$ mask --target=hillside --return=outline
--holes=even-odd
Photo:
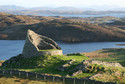
[[[71,6],[65,6],[54,8],[56,7],[38,7],[28,8],[20,6],[12,5],[0,5],[0,12],[11,13],[11,14],[22,15],[54,15],[52,14],[56,15],[59,14],[74,15],[99,15],[108,14],[125,13],[124,8],[125,10],[124,6],[123,8],[116,7],[118,8],[113,8],[109,6],[106,5],[105,7],[99,6],[83,7],[84,8],[71,7],[73,6],[69,7]]]
[[[20,6],[12,5],[0,5],[0,11],[7,11],[20,10],[26,10],[26,8]]]
[[[94,60],[85,56],[85,55],[78,53],[76,54],[61,55],[57,55],[49,56],[50,55],[44,56],[39,56],[28,58],[23,58],[21,54],[17,56],[13,57],[8,60],[5,61],[0,68],[0,70],[3,69],[7,69],[7,70],[11,69],[15,69],[17,70],[31,72],[42,73],[54,76],[54,75],[60,77],[60,76],[72,78],[82,78],[91,79],[97,81],[109,82],[113,82],[113,83],[104,83],[106,84],[114,84],[114,83],[123,84],[125,83],[125,67],[121,66],[122,63],[121,62],[125,60],[117,61],[120,63],[116,63],[117,60],[115,59],[121,58],[121,55],[119,54],[118,57],[114,56],[114,59],[110,60],[110,57],[107,57],[107,59],[109,58],[108,62],[104,62],[105,60],[105,58],[101,58],[101,57],[96,55],[99,59]],[[120,50],[114,52],[115,54],[119,53],[119,51]],[[23,74],[23,77],[27,76],[26,75]],[[106,54],[104,51],[102,54]],[[99,84],[105,84],[103,83],[98,83]],[[102,60],[103,61],[98,61],[98,60]],[[94,84],[98,84],[96,83],[98,82],[94,83]],[[71,83],[67,83],[65,84],[69,84]],[[88,83],[86,84],[90,84],[92,83]],[[109,56],[113,57],[110,55],[109,55]],[[16,76],[18,77],[17,74]],[[31,77],[33,77],[32,75]],[[121,53],[121,50],[120,51]],[[122,55],[123,57],[123,54]],[[36,75],[35,76],[36,78]]]
[[[0,39],[16,40],[24,40],[26,35],[26,31],[29,29],[33,30],[38,33],[44,35],[53,39],[57,41],[72,42],[85,42],[92,41],[90,42],[99,41],[125,41],[125,30],[122,29],[117,27],[104,25],[95,24],[91,24],[87,22],[88,23],[83,22],[81,22],[85,20],[83,17],[81,21],[75,21],[76,19],[72,19],[61,17],[52,17],[34,16],[16,15],[15,15],[0,13]],[[81,20],[79,19],[77,19],[77,20]]]

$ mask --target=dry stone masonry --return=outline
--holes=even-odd
[[[114,62],[106,62],[95,60],[83,60],[83,62],[82,62],[78,65],[72,69],[69,70],[71,72],[73,72],[72,76],[78,75],[82,73],[89,72],[89,68],[90,66],[95,64],[96,65],[101,65],[105,67],[105,66],[108,67],[123,67],[120,63]],[[70,61],[71,63],[75,61],[74,60],[70,60],[69,62],[63,65],[58,68],[57,69],[57,70],[62,71],[68,71],[69,67],[70,65]],[[102,67],[102,69],[103,69],[103,68]]]
[[[38,34],[31,30],[28,30],[25,43],[24,48],[22,54],[24,58],[28,58],[37,56],[46,55],[62,55],[62,50],[61,49],[56,42],[49,38]]]
[[[88,72],[88,67],[93,64],[102,65],[108,67],[123,67],[120,63],[114,62],[106,62],[94,60],[82,60],[84,61],[73,69],[70,71],[72,71],[76,72],[72,74],[75,75],[77,75],[82,72],[81,71],[81,69],[84,74],[84,72]]]
[[[102,66],[115,67],[121,67],[123,66],[119,63],[115,62],[106,62],[94,60],[83,60],[82,64],[86,66],[93,64],[104,65]]]

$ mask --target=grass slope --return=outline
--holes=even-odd
[[[70,54],[66,56],[67,55],[55,56],[42,56],[30,58],[21,60],[17,60],[18,62],[19,63],[14,63],[8,64],[9,65],[5,68],[12,68],[12,67],[22,71],[27,71],[41,73],[46,73],[48,74],[62,76],[70,75],[73,73],[70,71],[71,70],[62,72],[57,70],[58,67],[68,62],[69,60],[74,59],[75,59],[75,62],[72,63],[69,69],[72,69],[84,60],[87,59],[92,59],[104,61],[109,62],[118,62],[122,65],[125,66],[125,49],[103,49],[105,50],[100,50],[92,52],[84,53],[82,53],[86,55],[78,54]],[[125,83],[125,68],[113,67],[108,67],[100,65],[94,64],[88,68],[89,72],[88,73],[84,73],[74,76],[69,76],[71,77],[84,78],[92,76],[91,79],[101,81],[109,82],[113,82],[123,84]],[[16,64],[20,63],[20,66],[19,66]],[[98,75],[95,75],[96,74]]]
[[[49,82],[40,80],[28,79],[20,78],[13,76],[5,75],[7,76],[0,77],[0,84],[46,84],[51,83],[53,82]],[[63,84],[61,83],[55,83],[58,84]],[[0,73],[0,75],[1,75],[1,74]]]
[[[123,48],[117,48],[115,49],[112,48],[108,49],[99,50],[92,52],[82,53],[84,54],[88,57],[92,59],[103,61],[108,62],[117,62],[121,64],[121,65],[125,67],[125,49]]]
[[[115,67],[105,67],[104,71],[98,72],[96,73],[99,75],[92,77],[92,79],[100,81],[110,82],[114,82],[120,84],[125,84],[125,50],[124,48],[115,48],[117,49],[113,48],[109,48],[111,49],[96,50],[98,51],[84,53],[82,54],[86,54],[84,55],[92,59],[97,60],[108,62],[117,62],[121,64],[123,66],[124,66],[123,68]]]
[[[72,64],[72,66],[75,66],[80,63],[84,60],[89,59],[89,58],[85,56],[80,54],[76,55],[71,54],[71,55],[66,56],[62,55],[58,56],[57,55],[53,56],[41,56],[29,58],[21,60],[17,60],[17,62],[9,63],[7,64],[6,69],[10,68],[10,69],[14,68],[12,69],[18,69],[24,71],[28,71],[41,73],[45,73],[54,75],[67,76],[65,75],[70,74],[70,72],[61,72],[57,70],[56,69],[62,65],[68,62],[69,60],[74,59],[75,59],[75,63]]]

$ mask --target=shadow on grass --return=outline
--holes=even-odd
[[[65,76],[69,73],[67,72],[62,72],[57,70],[57,68],[66,63],[65,61],[60,61],[62,62],[54,63],[53,64],[53,65],[48,67],[36,69],[33,69],[32,72],[43,73],[52,74],[53,75],[57,75],[57,74],[61,76]]]

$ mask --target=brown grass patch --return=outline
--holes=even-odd
[[[114,55],[116,53],[110,52],[106,52],[106,50],[99,50],[92,52],[86,52],[81,54],[86,54],[84,55],[90,58],[104,58],[102,57],[108,58],[110,54],[111,55]],[[101,53],[104,52],[106,53]]]

